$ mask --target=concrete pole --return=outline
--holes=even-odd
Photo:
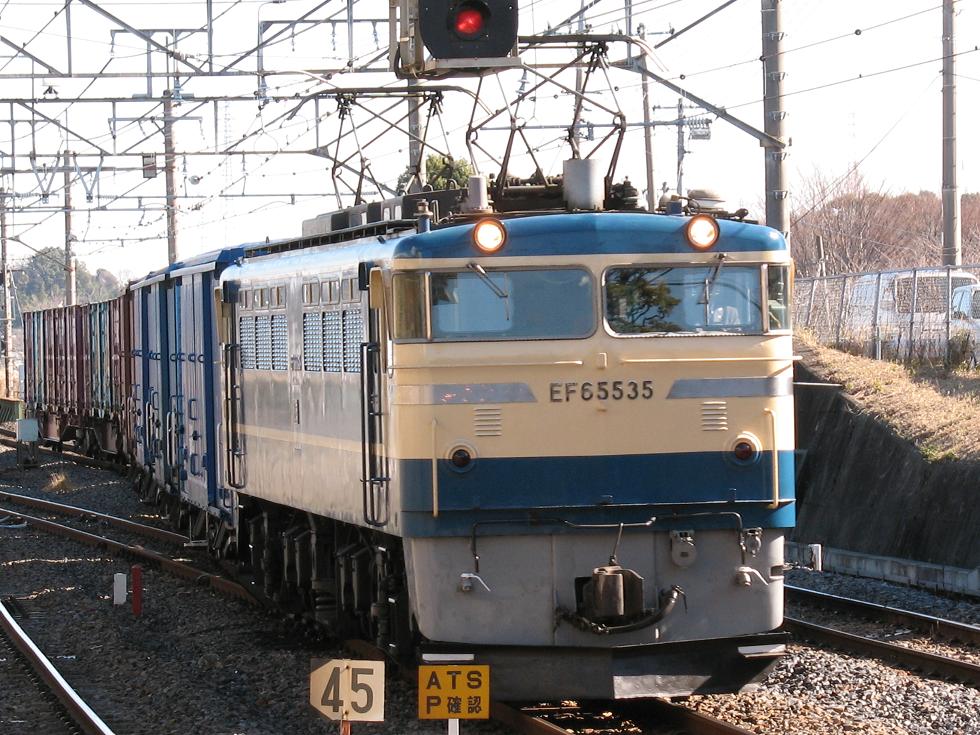
[[[423,154],[423,147],[420,139],[422,133],[420,115],[421,104],[416,97],[408,97],[409,110],[408,125],[410,135],[409,144],[409,165],[410,171],[418,171],[418,181],[409,185],[407,193],[419,192],[425,184],[427,179],[426,164]],[[413,79],[408,79],[408,86],[409,90],[419,87],[419,82]]]
[[[960,200],[957,187],[956,120],[956,95],[954,69],[954,0],[943,0],[943,67],[942,106],[943,110],[942,133],[943,166],[942,173],[943,246],[942,251],[942,264],[948,266],[959,266],[962,262],[960,215]]]
[[[173,265],[177,260],[177,240],[176,183],[175,176],[176,162],[173,127],[174,123],[172,93],[169,89],[164,95],[163,106],[164,114],[163,129],[164,129],[166,208],[168,252],[168,263]]]
[[[10,283],[11,277],[9,269],[7,241],[6,198],[6,191],[0,188],[0,262],[0,270],[2,270],[3,296],[3,355],[4,385],[5,395],[12,398],[11,385],[11,377],[12,321]]]
[[[782,63],[783,33],[781,29],[781,9],[780,0],[762,0],[762,39],[764,86],[764,132],[781,141],[786,142],[784,126],[785,112],[782,108],[781,94],[785,74]],[[780,231],[789,240],[789,194],[786,183],[786,152],[764,142],[765,160],[766,224]]]
[[[64,266],[65,272],[66,296],[65,303],[67,307],[77,303],[74,263],[74,258],[72,250],[72,209],[71,188],[72,180],[70,168],[71,152],[66,150],[64,157],[64,215],[65,237],[65,262]]]
[[[647,209],[651,212],[656,211],[657,203],[655,176],[655,164],[652,139],[653,129],[651,123],[651,109],[648,77],[644,74],[641,81],[644,126],[643,130],[646,167]],[[645,72],[647,63],[647,58],[644,54],[640,61]]]
[[[678,196],[683,196],[683,166],[686,150],[685,151],[684,131],[685,127],[684,104],[683,98],[678,98],[677,109],[677,153],[676,188]]]

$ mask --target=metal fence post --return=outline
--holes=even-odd
[[[839,349],[841,344],[843,325],[845,300],[847,291],[848,276],[844,275],[842,280],[841,293],[839,304],[835,347]]]
[[[813,308],[815,292],[817,287],[818,279],[819,278],[815,277],[810,281],[810,292],[808,302],[808,306],[805,323],[806,328],[810,328],[812,320]]]
[[[881,281],[881,273],[876,273],[876,288],[874,301],[873,328],[872,336],[873,340],[873,347],[872,352],[874,359],[881,360],[881,349],[880,326],[880,303]]]
[[[947,266],[946,271],[946,298],[945,341],[946,346],[944,364],[947,370],[951,367],[951,361],[952,357],[951,350],[951,306],[952,278],[951,267]]]
[[[914,358],[914,328],[915,316],[917,305],[917,296],[918,274],[917,269],[913,269],[912,288],[909,327],[909,346],[908,359],[911,364]]]

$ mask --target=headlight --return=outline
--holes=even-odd
[[[501,249],[506,240],[506,231],[502,223],[495,219],[484,219],[477,222],[473,230],[472,236],[474,243],[478,249],[485,253],[493,253]]]
[[[719,236],[719,228],[718,223],[712,216],[701,214],[691,218],[686,228],[686,233],[689,244],[694,248],[698,250],[707,250],[715,245]]]

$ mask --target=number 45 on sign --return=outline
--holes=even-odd
[[[384,720],[384,661],[328,660],[312,660],[310,679],[310,704],[326,718],[342,722],[341,733],[350,733],[349,723],[355,721],[379,722]]]

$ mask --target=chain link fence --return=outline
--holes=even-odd
[[[926,268],[796,279],[794,295],[794,314],[796,328],[808,331],[822,344],[873,358],[901,361],[942,361],[948,364],[968,363],[976,366],[980,348],[980,264],[960,267]]]

